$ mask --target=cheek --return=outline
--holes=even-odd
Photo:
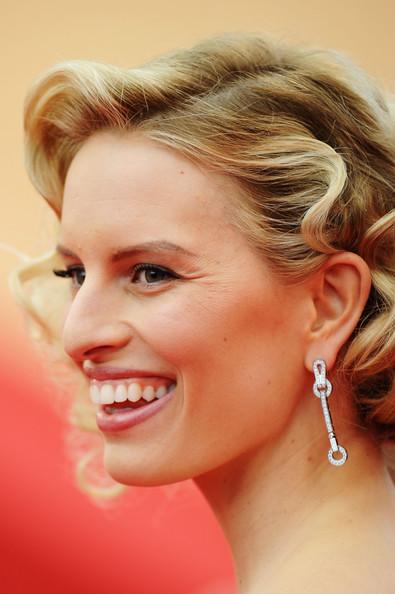
[[[259,381],[269,381],[268,371],[284,359],[289,329],[277,295],[264,291],[247,291],[243,288],[231,292],[207,291],[199,297],[195,294],[193,299],[185,295],[176,295],[161,302],[152,303],[144,318],[145,322],[140,324],[138,330],[142,338],[154,352],[177,369],[186,381],[192,381],[195,375],[197,381],[219,378],[222,383],[239,382],[250,390]]]
[[[162,356],[178,369],[183,383],[185,419],[193,419],[190,430],[197,441],[203,433],[207,442],[217,446],[225,439],[224,435],[232,436],[240,444],[244,443],[246,430],[249,434],[248,440],[255,443],[278,433],[291,412],[297,398],[294,384],[295,368],[300,365],[300,354],[290,339],[294,332],[292,319],[284,313],[285,306],[281,296],[267,291],[249,291],[221,295],[211,299],[183,303],[182,309],[168,306],[157,320],[156,346]]]
[[[140,321],[136,326],[139,335],[152,350],[171,365],[175,366],[182,373],[211,342],[218,339],[216,335],[221,327],[220,318],[222,312],[209,307],[206,299],[200,298],[191,299],[188,295],[169,295],[169,298],[150,303],[141,316],[136,316]]]

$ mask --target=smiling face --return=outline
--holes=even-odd
[[[59,243],[75,255],[65,257],[65,265],[84,267],[74,278],[73,299],[65,319],[63,338],[65,350],[79,365],[88,360],[98,368],[105,366],[150,370],[154,375],[175,378],[177,385],[172,398],[157,414],[126,430],[105,434],[105,466],[111,476],[122,483],[139,485],[164,484],[200,475],[274,439],[289,418],[298,397],[303,374],[301,288],[285,288],[229,221],[231,198],[239,190],[229,178],[197,166],[175,151],[135,133],[118,134],[103,130],[88,139],[72,162],[66,180]],[[113,254],[137,245],[129,254],[112,261]],[[161,268],[139,271],[136,266],[147,263]]]

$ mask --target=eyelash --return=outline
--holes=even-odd
[[[134,266],[132,270],[133,275],[143,270],[146,271],[151,271],[158,272],[165,274],[169,277],[175,279],[181,277],[169,269],[159,266],[151,264],[145,263],[141,263]],[[73,281],[73,288],[79,289],[83,283],[79,284],[76,283],[75,276],[78,272],[85,271],[83,267],[74,265],[69,267],[64,270],[56,269],[52,270],[55,275],[63,278],[71,278]],[[149,286],[156,285],[157,283],[153,283],[143,282],[142,285]]]

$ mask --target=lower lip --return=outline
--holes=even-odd
[[[159,412],[173,396],[175,388],[160,399],[156,400],[145,406],[131,411],[109,414],[101,407],[96,414],[96,421],[100,430],[104,432],[114,432],[128,429],[142,422]]]

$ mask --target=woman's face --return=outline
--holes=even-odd
[[[88,139],[72,162],[66,180],[59,243],[75,255],[63,257],[66,265],[83,267],[73,280],[73,297],[65,319],[63,338],[65,350],[80,366],[87,360],[95,370],[107,367],[146,370],[156,377],[173,378],[177,384],[172,397],[156,414],[129,428],[116,431],[104,431],[106,470],[120,483],[142,485],[164,484],[200,475],[270,442],[286,423],[295,404],[303,377],[302,326],[304,301],[300,297],[302,288],[285,288],[248,244],[244,236],[229,223],[229,210],[238,189],[229,178],[196,165],[170,148],[133,132],[122,135],[102,130]],[[149,263],[162,269],[137,270],[136,265]],[[111,260],[115,252],[131,250],[127,256]]]

